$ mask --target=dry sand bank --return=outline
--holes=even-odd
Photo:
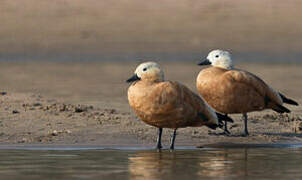
[[[102,63],[98,62],[82,63],[56,63],[42,62],[16,63],[0,62],[0,77],[1,91],[6,91],[7,95],[0,95],[0,140],[2,144],[79,144],[102,145],[140,146],[145,145],[149,146],[154,144],[156,139],[156,129],[145,124],[137,119],[128,106],[126,94],[128,85],[123,81],[132,74],[137,62],[127,63]],[[261,143],[284,142],[302,142],[302,112],[301,107],[290,106],[294,113],[281,116],[271,111],[249,113],[249,124],[250,136],[246,138],[238,136],[242,133],[242,122],[239,115],[232,115],[235,121],[230,130],[234,136],[230,137],[209,135],[213,133],[204,127],[179,129],[175,145],[190,145],[194,146],[211,143],[224,142]],[[257,74],[278,90],[302,103],[299,87],[302,87],[302,65],[293,65],[243,64],[238,66]],[[182,63],[162,62],[163,69],[165,70],[167,79],[177,80],[187,85],[195,91],[195,79],[199,69],[193,62]],[[171,131],[164,130],[164,144],[168,144]]]

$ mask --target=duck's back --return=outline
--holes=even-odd
[[[220,112],[225,113],[244,113],[252,111],[262,110],[268,107],[266,100],[268,98],[273,101],[280,103],[280,99],[276,93],[258,77],[248,72],[236,69],[228,70],[214,67],[210,67],[201,71],[197,78],[197,88],[199,92],[210,105],[215,109]]]

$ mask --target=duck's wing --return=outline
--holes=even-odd
[[[159,87],[157,92],[159,97],[159,104],[165,104],[163,110],[168,111],[173,111],[177,114],[180,113],[185,116],[189,119],[195,120],[204,121],[204,124],[218,124],[218,120],[215,111],[199,96],[190,90],[190,89],[178,82],[166,81],[158,85]]]
[[[268,101],[265,103],[274,103],[280,105],[282,105],[283,102],[281,97],[279,93],[268,85],[261,79],[255,75],[246,71],[238,70],[230,70],[224,74],[224,78],[225,78],[231,83],[237,84],[235,83],[243,84],[247,87],[252,89],[264,98],[264,101]]]

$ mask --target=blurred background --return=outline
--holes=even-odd
[[[106,141],[115,143],[140,142],[138,139],[148,142],[155,140],[155,130],[138,120],[128,104],[127,92],[129,85],[124,81],[132,76],[135,69],[140,62],[150,60],[158,62],[164,71],[166,79],[182,83],[196,93],[196,76],[204,67],[197,66],[197,62],[205,58],[210,51],[217,48],[231,51],[236,68],[243,69],[253,73],[260,77],[272,87],[302,104],[301,88],[302,84],[302,39],[302,0],[148,0],[0,0],[0,92],[7,92],[5,96],[0,95],[0,138],[0,142],[19,143],[27,142],[40,143],[41,136],[48,143],[92,143],[101,144]],[[287,134],[302,128],[302,106],[291,107],[292,114],[279,122],[280,118],[269,118],[272,111],[256,112],[250,115],[256,136],[251,137],[252,142],[262,132],[274,132],[270,135],[263,134],[258,142],[302,142],[295,134]],[[53,114],[40,107],[58,107],[63,104],[93,106],[98,112],[113,112],[110,117],[100,121],[88,112],[79,113],[77,117],[72,114],[58,114],[56,110]],[[192,142],[193,137],[196,141],[218,142],[217,139],[208,141],[208,129],[203,130],[205,136],[196,134],[194,129],[180,130],[179,142]],[[70,135],[59,136],[47,140],[54,130],[72,130]],[[242,132],[240,116],[232,116],[240,124],[233,126]],[[165,130],[167,139],[171,132]]]
[[[302,13],[302,0],[247,0],[243,1],[231,0],[155,0],[151,1],[133,0],[116,0],[112,1],[98,0],[0,0],[0,60],[34,60],[43,61],[47,60],[64,61],[99,61],[149,59],[172,60],[195,60],[206,55],[210,50],[219,48],[231,51],[234,57],[241,60],[252,61],[300,62],[302,46],[302,25],[301,21]]]

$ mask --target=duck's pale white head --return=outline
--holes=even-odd
[[[164,74],[162,70],[158,64],[154,62],[146,62],[141,64],[136,68],[136,69],[133,76],[126,81],[126,82],[130,83],[129,82],[139,81],[137,80],[149,81],[153,82],[157,81],[159,82],[164,81]]]
[[[218,50],[212,50],[208,55],[206,60],[198,64],[199,65],[213,65],[211,66],[227,69],[231,69],[233,66],[231,56],[229,52],[228,51]]]

